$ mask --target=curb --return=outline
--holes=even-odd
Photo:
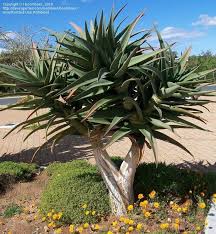
[[[207,223],[207,225],[205,229],[205,234],[215,234],[216,232],[216,203],[213,203],[212,201],[211,206],[211,207],[209,211],[206,219]]]

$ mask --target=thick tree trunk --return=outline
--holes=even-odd
[[[107,152],[103,149],[103,145],[101,139],[100,133],[91,134],[90,139],[92,146],[96,163],[100,170],[101,174],[109,192],[110,199],[112,211],[116,216],[120,216],[126,214],[128,205],[133,204],[134,198],[133,187],[135,172],[141,158],[142,154],[142,150],[143,146],[138,145],[135,140],[131,139],[132,143],[131,149],[130,149],[121,166],[120,169],[117,168],[110,158]]]

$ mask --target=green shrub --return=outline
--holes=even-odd
[[[156,167],[155,163],[144,163],[139,165],[136,172],[134,186],[135,194],[136,198],[139,193],[142,193],[146,195],[153,190],[157,191],[161,198],[163,197],[166,199],[185,198],[190,190],[195,194],[199,194],[201,192],[205,192],[207,198],[209,198],[212,194],[216,192],[216,173],[208,172],[210,173],[202,173],[186,169],[181,169],[174,165],[167,165],[164,163],[159,163],[157,167]],[[123,160],[119,157],[113,157],[112,161],[113,160],[119,168]]]
[[[13,204],[9,204],[6,208],[3,213],[3,217],[5,218],[9,218],[14,216],[15,215],[22,213],[22,207],[19,206],[19,205],[12,203]]]
[[[41,200],[40,207],[43,214],[46,214],[53,209],[58,212],[63,212],[63,216],[62,219],[64,223],[69,223],[94,222],[98,222],[101,216],[106,216],[110,212],[109,201],[106,189],[103,182],[101,177],[96,167],[91,165],[85,161],[81,160],[77,160],[72,162],[64,163],[55,163],[50,165],[47,170],[48,174],[52,175],[48,185],[42,195]],[[85,215],[85,211],[91,211],[96,211],[96,215]],[[83,203],[88,205],[86,210],[82,208]]]
[[[159,163],[157,168],[153,162],[149,164],[141,164],[137,169],[134,187],[136,196],[139,193],[147,194],[153,190],[156,190],[160,195],[166,199],[174,199],[177,197],[183,198],[188,195],[190,190],[195,194],[200,194],[200,192],[205,192],[207,198],[209,198],[212,194],[216,192],[216,173],[201,173],[190,170],[177,168],[176,166],[172,165],[166,165],[163,163]]]
[[[36,171],[36,165],[34,164],[21,163],[17,163],[9,161],[5,161],[7,162],[1,162],[0,165],[0,175],[9,175],[13,176],[18,180],[23,180],[31,178],[32,176]]]

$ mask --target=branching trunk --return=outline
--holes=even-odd
[[[113,214],[120,216],[126,214],[128,205],[133,203],[134,199],[133,186],[136,169],[140,161],[142,154],[142,150],[143,146],[139,146],[134,139],[131,139],[132,143],[131,149],[130,149],[121,166],[119,170],[110,158],[107,152],[103,149],[102,138],[99,132],[94,132],[94,134],[91,134],[90,139],[92,146],[96,163],[100,170],[101,174],[109,192],[110,199],[112,211]]]
[[[128,199],[130,202],[130,204],[132,204],[134,200],[134,194],[133,189],[134,179],[137,167],[138,166],[143,154],[143,146],[141,146],[133,139],[131,139],[132,143],[131,147],[129,151],[121,165],[120,170],[121,186],[124,192],[124,194],[127,194]]]

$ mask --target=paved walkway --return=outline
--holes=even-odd
[[[216,104],[212,103],[207,106],[209,110],[208,112],[205,108],[202,116],[209,122],[205,125],[199,125],[213,132],[204,132],[199,130],[189,129],[178,129],[177,132],[181,137],[181,138],[174,136],[176,140],[177,140],[187,147],[193,153],[194,157],[193,158],[185,152],[179,148],[164,142],[158,142],[159,152],[160,154],[159,161],[163,162],[177,164],[186,167],[201,168],[211,170],[216,170]],[[0,129],[0,161],[9,160],[13,160],[29,162],[30,161],[35,150],[39,146],[45,141],[44,136],[44,131],[40,131],[32,136],[25,142],[22,142],[29,130],[27,130],[17,133],[12,134],[3,140],[2,137],[10,130],[6,129]],[[91,148],[88,142],[84,138],[73,136],[67,136],[56,147],[53,155],[50,151],[50,145],[41,150],[36,156],[35,161],[40,164],[46,164],[53,161],[66,161],[78,158],[87,158],[93,161]],[[0,112],[0,126],[5,124],[18,123],[25,119],[29,113],[28,111],[21,111],[7,110],[9,111]],[[112,145],[108,150],[109,154],[115,156],[125,156],[130,147],[130,141],[126,138]],[[149,162],[155,161],[151,150],[146,148],[146,151],[144,161]],[[212,99],[216,101],[216,98]]]

